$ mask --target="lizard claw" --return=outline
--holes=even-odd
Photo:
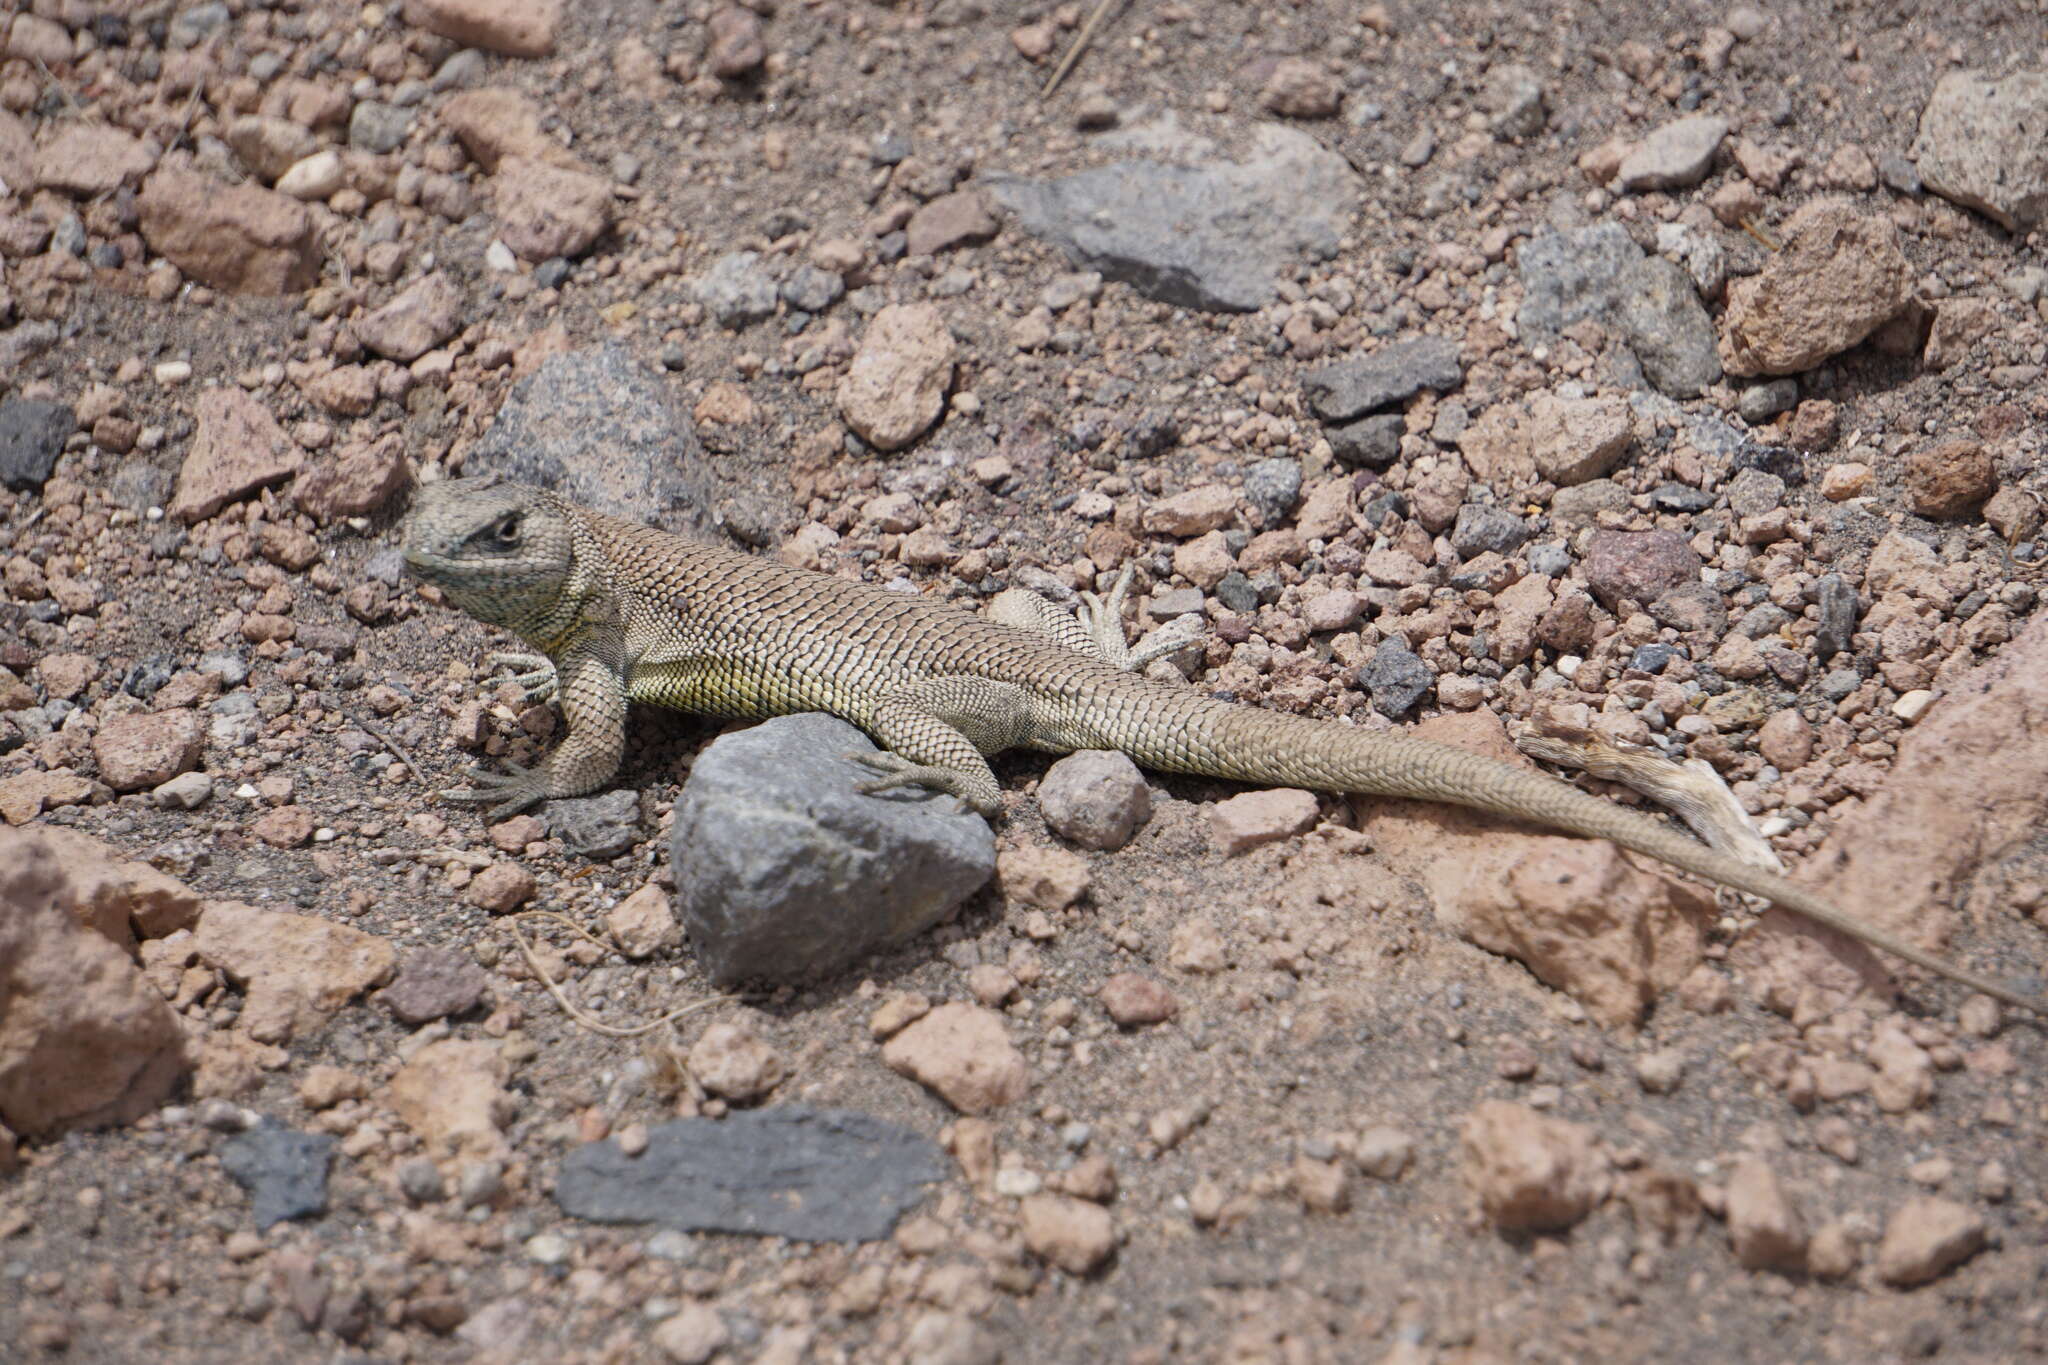
[[[476,786],[443,791],[442,798],[451,802],[491,805],[484,818],[491,822],[500,821],[540,803],[548,797],[545,779],[534,769],[508,763],[508,772],[502,773],[480,768],[471,768],[465,774]]]
[[[506,678],[521,688],[528,702],[546,703],[555,699],[560,689],[558,670],[552,660],[542,655],[514,652],[494,652],[486,656],[485,663],[490,670],[507,669]]]

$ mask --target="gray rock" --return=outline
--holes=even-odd
[[[1631,500],[1629,492],[1609,478],[1600,478],[1559,490],[1552,498],[1550,508],[1552,516],[1562,529],[1595,523],[1601,511],[1627,509]]]
[[[462,953],[445,948],[420,948],[405,953],[393,982],[375,997],[402,1024],[415,1027],[439,1019],[465,1013],[479,1002],[490,979],[482,967]]]
[[[348,135],[351,146],[379,154],[394,152],[403,145],[411,128],[414,115],[408,110],[373,100],[362,100],[355,104],[349,120]]]
[[[774,278],[761,266],[759,252],[737,251],[720,256],[692,285],[692,294],[721,326],[735,330],[774,316],[778,291]]]
[[[89,244],[89,238],[82,220],[74,213],[68,213],[59,220],[52,237],[52,247],[72,255],[81,257],[85,255]]]
[[[1264,525],[1274,526],[1294,510],[1300,499],[1303,482],[1302,470],[1298,460],[1285,457],[1276,457],[1257,462],[1246,470],[1243,487],[1245,496],[1261,514]]]
[[[1119,751],[1087,750],[1064,756],[1051,765],[1038,789],[1038,801],[1047,825],[1062,837],[1087,848],[1108,851],[1122,848],[1151,814],[1150,790],[1132,759]]]
[[[266,1229],[280,1221],[323,1214],[327,1206],[326,1181],[336,1139],[328,1135],[302,1132],[267,1123],[223,1140],[218,1149],[222,1169],[251,1195],[253,1215],[259,1229]]]
[[[436,1202],[446,1197],[446,1185],[436,1162],[429,1157],[417,1156],[401,1161],[394,1172],[402,1194],[415,1206]]]
[[[1517,261],[1525,295],[1517,316],[1521,331],[1544,340],[1587,318],[1605,319],[1620,299],[1624,273],[1644,256],[1622,225],[1609,222],[1565,232],[1547,232],[1535,236],[1521,247]]]
[[[1374,708],[1390,719],[1397,719],[1413,708],[1434,685],[1436,677],[1429,665],[1413,652],[1402,636],[1392,635],[1380,644],[1372,659],[1357,671],[1357,682],[1370,693]]]
[[[1707,510],[1716,501],[1712,493],[1673,481],[1668,481],[1658,485],[1651,490],[1650,497],[1654,506],[1661,510],[1692,513]]]
[[[1728,484],[1727,493],[1731,509],[1740,517],[1750,517],[1762,515],[1782,505],[1786,485],[1782,478],[1758,469],[1751,468],[1738,471]]]
[[[1503,555],[1512,555],[1527,539],[1531,532],[1529,526],[1519,518],[1497,507],[1469,503],[1460,507],[1451,535],[1451,544],[1466,560],[1489,551]]]
[[[710,474],[688,413],[674,404],[660,378],[643,370],[623,346],[609,342],[600,346],[548,356],[534,373],[514,386],[490,429],[466,457],[465,473],[498,473],[516,481],[542,485],[602,512],[671,529],[704,533],[713,525]]]
[[[803,1241],[864,1242],[888,1237],[898,1217],[923,1197],[923,1187],[948,1176],[951,1163],[934,1143],[917,1133],[862,1113],[790,1105],[735,1113],[722,1120],[686,1119],[653,1126],[645,1152],[629,1158],[610,1140],[587,1143],[565,1157],[555,1188],[556,1200],[569,1215],[602,1223],[653,1223],[675,1230],[782,1236]]]
[[[1814,638],[1815,656],[1823,662],[1849,649],[1857,620],[1859,604],[1857,591],[1840,574],[1826,574],[1816,583],[1816,602],[1819,613],[1819,625]]]
[[[1912,151],[1920,180],[1933,192],[1986,214],[2010,231],[2025,231],[2048,220],[2048,72],[2034,71],[1994,77],[1981,72],[1959,71],[1941,77],[1921,115],[1918,133]]]
[[[1737,413],[1747,422],[1753,425],[1763,423],[1795,406],[1798,401],[1799,391],[1796,379],[1786,377],[1750,386],[1741,392],[1737,401]]]
[[[1338,462],[1346,467],[1380,469],[1388,468],[1399,458],[1401,438],[1406,428],[1403,414],[1395,413],[1370,416],[1326,429],[1325,435]]]
[[[638,796],[632,789],[616,788],[599,796],[548,801],[544,810],[550,834],[562,839],[568,852],[596,861],[608,860],[631,850],[641,839]]]
[[[1683,188],[1698,184],[1711,166],[1714,154],[1729,130],[1727,121],[1719,116],[1696,114],[1667,122],[1641,141],[1622,162],[1616,182],[1620,191],[1629,192]]]
[[[166,34],[172,46],[180,49],[198,46],[210,35],[224,27],[232,17],[228,4],[216,2],[198,5],[185,9],[170,20]]]
[[[1573,561],[1568,547],[1560,542],[1546,542],[1530,546],[1524,557],[1530,572],[1543,574],[1553,577],[1560,577],[1569,572]]]
[[[1170,304],[1212,311],[1253,311],[1272,302],[1280,275],[1302,261],[1328,259],[1351,224],[1361,192],[1361,180],[1344,159],[1299,130],[1263,123],[1253,128],[1254,149],[1242,163],[1212,160],[1188,167],[1134,159],[1045,181],[1003,175],[985,177],[982,182],[997,201],[1016,215],[1025,231],[1056,244],[1079,264]]]
[[[1457,388],[1464,378],[1456,340],[1447,337],[1419,336],[1392,343],[1371,353],[1320,366],[1303,376],[1303,389],[1316,416],[1327,423],[1345,423],[1364,414],[1403,401],[1426,389],[1444,392]]]
[[[0,482],[17,491],[39,490],[50,477],[68,437],[78,424],[72,408],[54,401],[17,399],[0,403]]]
[[[1249,578],[1240,571],[1233,569],[1218,582],[1214,590],[1216,596],[1230,611],[1241,614],[1255,611],[1260,603],[1259,594]]]
[[[1790,621],[1790,613],[1772,603],[1763,602],[1745,611],[1735,626],[1736,633],[1752,640],[1761,640],[1775,635],[1778,630]]]
[[[1877,169],[1881,183],[1898,193],[1910,196],[1917,196],[1922,192],[1923,182],[1913,162],[1896,152],[1883,152],[1877,158]]]
[[[1830,702],[1839,702],[1856,691],[1863,680],[1854,668],[1833,669],[1822,678],[1817,686],[1821,695]]]
[[[845,294],[844,280],[837,274],[807,264],[799,267],[780,285],[780,296],[792,307],[808,313],[820,313]]]
[[[874,774],[843,755],[876,748],[860,730],[832,716],[811,713],[779,718],[715,740],[699,757],[675,805],[673,829],[678,910],[696,952],[715,979],[794,979],[837,972],[877,949],[905,940],[938,922],[989,879],[994,865],[993,834],[981,816],[958,811],[951,798],[909,789],[864,796],[854,789]]]
[[[29,361],[56,345],[61,336],[56,324],[47,320],[38,319],[21,323],[5,331],[0,331],[0,375],[19,375]]]
[[[1662,393],[1674,398],[1694,398],[1721,378],[1722,371],[1713,324],[1700,300],[1692,279],[1684,268],[1662,257],[1645,257],[1631,264],[1623,273],[1621,292],[1609,319],[1624,333],[1649,382]]]
[[[1531,137],[1543,131],[1546,121],[1544,88],[1540,75],[1531,67],[1518,63],[1506,63],[1490,68],[1481,85],[1477,102],[1480,109],[1490,116],[1489,125],[1496,137],[1507,139]]]
[[[1719,592],[1705,583],[1695,582],[1679,586],[1661,594],[1648,604],[1647,609],[1652,617],[1660,623],[1682,631],[1705,632],[1718,636],[1725,630],[1727,622],[1726,605]]]

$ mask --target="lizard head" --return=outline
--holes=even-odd
[[[571,577],[576,557],[571,523],[563,508],[538,488],[471,477],[425,485],[418,490],[402,534],[404,559],[415,576],[441,589],[453,605],[484,622],[516,629],[522,623],[543,619],[556,606]]]

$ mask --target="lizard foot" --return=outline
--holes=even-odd
[[[453,802],[491,805],[484,818],[491,822],[500,821],[529,808],[548,798],[547,782],[537,770],[507,763],[509,771],[502,773],[480,768],[470,768],[465,775],[478,785],[442,792],[443,799]]]
[[[947,793],[955,797],[955,812],[964,814],[975,808],[962,789],[961,775],[949,769],[930,765],[920,765],[888,751],[856,751],[841,756],[881,774],[877,779],[856,784],[856,791],[862,794],[873,794],[903,788],[920,788],[935,793]],[[985,816],[993,812],[981,811]]]
[[[546,703],[554,700],[559,692],[559,676],[554,662],[543,655],[513,652],[494,652],[486,656],[486,667],[493,670],[502,668],[511,670],[507,678],[522,689],[528,702]]]

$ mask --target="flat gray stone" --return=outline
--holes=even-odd
[[[1698,184],[1710,169],[1714,155],[1728,131],[1728,121],[1712,114],[1695,114],[1665,123],[1642,140],[1621,163],[1616,180],[1621,191],[1630,192],[1683,188]]]
[[[1644,255],[1621,224],[1609,222],[1564,232],[1542,232],[1524,243],[1518,251],[1518,266],[1524,288],[1524,299],[1517,315],[1521,331],[1546,340],[1583,319],[1605,317],[1620,296],[1623,272]]]
[[[752,251],[735,251],[719,257],[692,285],[692,294],[722,327],[735,330],[774,316],[778,292],[777,282],[761,264],[760,254]]]
[[[980,181],[996,201],[1016,215],[1023,229],[1060,247],[1077,263],[1163,302],[1207,311],[1250,312],[1271,303],[1281,274],[1298,263],[1330,258],[1356,213],[1362,182],[1346,161],[1302,131],[1271,124],[1255,125],[1253,152],[1242,162],[1212,160],[1188,167],[1148,160],[1128,160],[1046,181],[994,174]],[[1175,151],[1191,140],[1168,138]]]
[[[267,1229],[277,1222],[320,1215],[327,1207],[326,1181],[336,1139],[330,1135],[306,1133],[268,1123],[224,1140],[218,1149],[223,1171],[251,1194],[253,1215],[259,1229]]]
[[[1403,401],[1426,389],[1443,392],[1457,388],[1464,378],[1456,340],[1447,337],[1421,336],[1399,340],[1370,353],[1319,366],[1303,376],[1303,389],[1316,416],[1326,423],[1347,423],[1362,415]]]
[[[566,1156],[554,1189],[557,1202],[569,1215],[601,1223],[655,1224],[680,1231],[772,1235],[807,1241],[864,1242],[889,1237],[898,1217],[923,1197],[923,1187],[947,1176],[951,1164],[937,1145],[918,1133],[859,1112],[780,1106],[735,1113],[722,1120],[684,1119],[654,1126],[645,1152],[630,1158],[611,1140],[588,1143]]]
[[[1988,215],[2010,231],[2024,231],[2048,220],[2048,73],[2033,71],[1998,77],[1963,70],[1942,76],[1923,111],[1912,151],[1920,181],[1937,194]]]
[[[674,402],[660,377],[642,369],[623,346],[610,343],[549,356],[530,376],[514,385],[490,429],[466,456],[465,474],[499,473],[514,481],[545,486],[598,511],[674,530],[704,532],[712,526],[711,478],[689,414]]]
[[[1581,320],[1596,319],[1622,335],[1633,350],[1649,383],[1668,396],[1691,398],[1719,379],[1722,371],[1712,322],[1686,269],[1661,257],[1647,257],[1619,223],[1604,223],[1567,232],[1544,232],[1521,247],[1518,260],[1525,293],[1517,324],[1530,339],[1545,342]]]
[[[641,838],[638,795],[629,788],[615,788],[598,796],[555,800],[547,803],[543,811],[550,833],[562,839],[568,852],[596,861],[608,860],[629,851]]]
[[[1693,280],[1684,268],[1662,257],[1644,257],[1624,271],[1622,292],[1610,319],[1624,333],[1648,380],[1658,391],[1674,398],[1694,398],[1722,377],[1714,326],[1699,298]]]
[[[843,755],[876,748],[866,735],[843,720],[818,712],[778,718],[716,740],[699,756],[674,808],[673,838],[677,907],[693,949],[716,981],[804,979],[840,971],[876,950],[907,940],[938,922],[987,881],[994,869],[993,832],[979,815],[958,810],[952,797],[907,788],[866,796],[855,789],[875,774]]]

